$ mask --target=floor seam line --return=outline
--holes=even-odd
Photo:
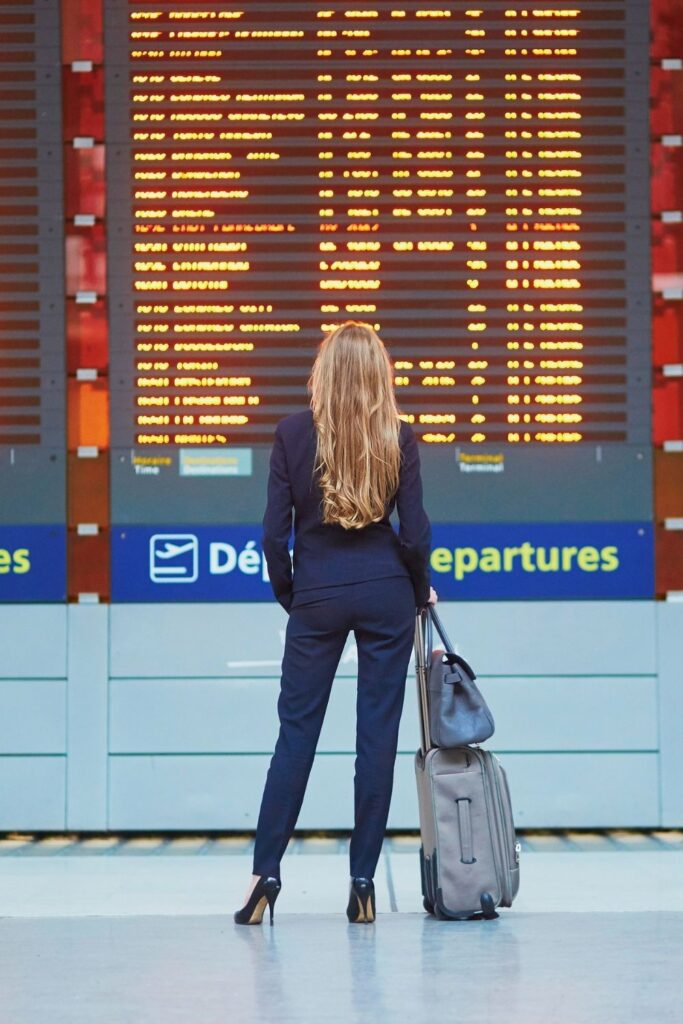
[[[390,907],[392,913],[397,913],[398,909],[392,869],[390,855],[388,851],[384,855],[387,878],[387,886],[389,895]]]

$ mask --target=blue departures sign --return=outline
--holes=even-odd
[[[0,601],[8,603],[33,602],[58,602],[66,600],[66,528],[62,525],[4,525],[0,526]]]
[[[573,523],[525,524],[434,524],[431,559],[433,584],[443,599],[479,600],[514,599],[647,599],[654,594],[653,535],[650,522],[605,523]],[[129,526],[112,528],[112,601],[267,601],[273,599],[260,542],[260,524],[224,526]]]
[[[434,524],[433,529],[431,563],[433,584],[441,597],[448,599],[619,599],[652,598],[654,593],[654,561],[652,525],[647,522],[592,523],[574,522],[570,523],[500,524]]]

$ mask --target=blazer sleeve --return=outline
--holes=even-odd
[[[270,467],[267,492],[267,504],[262,524],[263,530],[262,544],[272,588],[276,599],[288,611],[292,598],[292,565],[289,547],[292,525],[293,499],[289,477],[284,443],[278,426],[270,459]]]
[[[430,575],[429,564],[431,545],[431,525],[423,506],[423,496],[418,445],[412,429],[408,428],[402,448],[402,462],[396,499],[396,505],[399,521],[399,539],[402,558],[410,574],[413,583],[417,605],[421,606],[427,603],[430,591]]]

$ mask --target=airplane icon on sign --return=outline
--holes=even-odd
[[[196,581],[198,577],[198,537],[192,534],[155,534],[150,539],[149,555],[150,561],[150,580],[159,583],[188,583]]]

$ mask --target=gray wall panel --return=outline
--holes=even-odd
[[[108,829],[222,829],[249,830],[255,827],[259,800],[269,760],[264,755],[202,756],[151,756],[118,756],[110,758],[109,771]]]
[[[656,754],[643,753],[559,754],[502,754],[501,758],[508,774],[514,806],[516,824],[520,827],[567,828],[651,827],[659,822],[659,800],[658,759]]]
[[[476,671],[483,675],[598,675],[653,674],[655,670],[655,627],[653,602],[588,602],[516,602],[446,603],[442,605],[444,623],[453,640],[461,644],[463,653],[471,658]]]
[[[264,755],[170,756],[113,756],[110,765],[110,805],[109,828],[132,829],[150,828],[167,829],[206,828],[250,830],[255,828],[269,757]],[[352,825],[353,805],[353,754],[322,754],[316,758],[298,827],[304,829],[348,828]],[[417,812],[411,755],[400,755],[390,827],[416,827]]]
[[[273,679],[113,679],[110,690],[110,752],[115,753],[269,753],[273,749],[278,727],[276,709],[280,681]],[[656,680],[652,678],[479,678],[480,685],[495,712],[497,749],[512,751],[553,750],[582,751],[617,750],[652,750],[657,748]],[[339,677],[334,685],[318,749],[327,752],[354,751],[356,681]],[[416,748],[419,741],[414,682],[410,675],[398,748],[407,753]]]
[[[110,753],[223,753],[271,752],[274,746],[278,725],[276,707],[279,684],[276,680],[248,679],[185,679],[181,680],[113,679],[110,686]],[[344,689],[351,688],[348,680],[339,680],[328,710],[332,718],[345,713]]]
[[[666,826],[681,826],[683,822],[683,604],[665,602],[657,605],[659,674],[659,695],[661,766],[661,806],[662,824]]]
[[[65,828],[65,758],[56,756],[35,757],[27,756],[0,756],[0,831],[27,830],[49,830],[60,831]]]
[[[655,602],[632,602],[445,602],[439,605],[446,628],[474,665],[481,675],[650,674],[655,673]],[[116,677],[249,676],[271,676],[279,674],[287,616],[275,603],[259,604],[217,604],[111,605],[111,675]],[[344,655],[341,674],[353,674],[356,666],[351,644]]]
[[[66,678],[66,607],[61,605],[26,604],[22,605],[0,605],[0,678]]]
[[[224,829],[249,830],[255,827],[261,791],[270,758],[264,755],[115,756],[110,759],[110,829]],[[646,827],[658,824],[658,786],[656,754],[507,754],[503,760],[508,773],[519,827]],[[353,814],[353,754],[321,754],[315,761],[298,828],[350,828]],[[389,828],[417,828],[417,814],[412,754],[400,754],[398,760]]]
[[[494,712],[496,722],[495,747],[502,751],[652,751],[658,748],[656,677],[565,677],[561,678],[539,678],[479,679],[479,683]]]
[[[66,684],[64,680],[0,680],[0,754],[64,754],[66,750]]]
[[[6,749],[52,756],[0,756],[0,829],[116,828],[253,828],[277,725],[275,708],[285,615],[275,605],[70,607],[69,612],[69,662],[66,657],[67,611],[59,606],[0,606],[0,637],[3,655],[0,682],[0,738]],[[594,827],[659,824],[660,798],[666,825],[683,825],[680,661],[683,606],[670,604],[616,603],[441,605],[449,630],[469,639],[463,651],[472,658],[497,718],[496,745],[509,772],[520,827]],[[332,699],[300,826],[348,828],[352,814],[355,648],[350,644]],[[413,827],[416,822],[412,753],[417,743],[413,673],[409,675],[391,827]],[[63,749],[66,670],[69,674],[67,757],[53,756]],[[65,818],[67,760],[69,767],[69,819]],[[661,794],[658,777],[658,728],[661,732]],[[657,639],[659,679],[653,675]],[[114,679],[107,674],[108,644]],[[535,629],[539,643],[525,645]]]
[[[276,603],[262,604],[223,604],[111,605],[110,610],[110,673],[113,677],[140,676],[156,677],[213,676],[271,676],[278,674],[282,655],[287,615]]]

